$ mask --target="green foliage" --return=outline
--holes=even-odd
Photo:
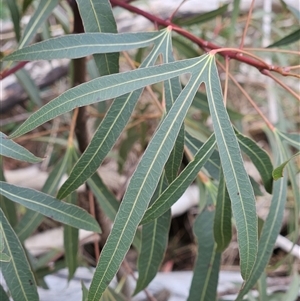
[[[197,243],[197,256],[188,300],[215,300],[222,252],[226,249],[232,238],[232,225],[236,226],[241,272],[244,282],[236,300],[241,300],[258,281],[263,287],[264,273],[281,227],[288,189],[295,195],[295,221],[298,217],[300,205],[299,188],[295,180],[297,170],[288,162],[298,154],[292,153],[293,148],[299,149],[299,134],[276,128],[267,121],[274,143],[272,150],[276,159],[274,169],[269,155],[253,140],[238,131],[243,115],[225,104],[217,64],[218,60],[216,47],[186,31],[181,30],[190,41],[202,45],[207,53],[200,55],[191,44],[185,43],[178,36],[173,38],[173,30],[180,32],[175,25],[152,32],[118,33],[110,1],[89,1],[77,0],[78,9],[86,33],[64,35],[29,45],[40,28],[59,4],[58,0],[40,1],[33,11],[31,18],[21,36],[20,23],[21,15],[34,5],[31,1],[23,0],[22,9],[8,1],[19,49],[3,58],[4,64],[19,61],[52,60],[63,58],[74,60],[93,55],[94,68],[101,76],[67,90],[46,104],[41,103],[38,89],[25,71],[19,71],[18,78],[31,98],[40,108],[33,113],[14,131],[8,136],[0,132],[0,155],[33,164],[43,161],[13,140],[62,115],[77,114],[82,108],[114,99],[82,154],[78,156],[78,146],[74,139],[75,118],[71,122],[69,138],[64,153],[56,151],[60,156],[41,191],[6,183],[3,173],[0,180],[0,259],[2,272],[13,300],[39,300],[35,279],[41,285],[46,263],[57,254],[49,252],[37,262],[31,260],[22,244],[37,228],[45,216],[64,224],[64,242],[65,258],[55,268],[67,266],[71,280],[78,265],[78,228],[100,233],[100,227],[95,219],[77,204],[77,189],[86,182],[102,213],[114,224],[103,247],[89,290],[82,284],[83,300],[92,301],[125,299],[108,286],[118,271],[130,247],[134,245],[138,252],[138,278],[135,293],[145,289],[158,272],[167,246],[170,222],[170,209],[197,177],[202,181],[204,193],[201,197],[200,213],[195,220],[193,228]],[[97,171],[125,131],[128,135],[119,149],[121,159],[124,163],[135,141],[141,140],[148,142],[129,182],[121,203],[103,182]],[[135,110],[145,88],[151,85],[155,88],[159,99],[156,104],[160,112],[157,129],[152,136],[144,137],[142,125],[139,131],[127,128],[134,117]],[[243,154],[251,161],[261,176],[263,186],[268,193],[273,194],[270,209],[259,236],[255,194],[258,184],[248,175],[244,165]],[[193,17],[175,19],[176,26],[191,28],[196,24],[203,26],[228,12],[229,6],[225,5],[211,12]],[[140,49],[137,56],[141,62],[136,70],[119,72],[119,58],[121,52]],[[230,43],[234,42],[234,29],[237,24],[240,11],[240,1],[234,1],[230,31]],[[238,51],[227,50],[226,55],[268,72],[258,62],[238,55]],[[293,32],[269,47],[287,45],[298,40],[299,28]],[[299,277],[295,277],[288,294],[294,296]],[[20,220],[16,212],[20,205],[27,210]],[[202,119],[194,120],[190,116],[191,112],[201,112]],[[60,188],[59,183],[65,173],[69,176]],[[175,61],[176,51],[186,59]],[[182,168],[183,153],[189,162]],[[163,90],[156,84],[164,82]],[[212,126],[208,126],[207,120],[211,120]],[[4,290],[0,285],[0,294]],[[295,225],[297,234],[299,226]]]

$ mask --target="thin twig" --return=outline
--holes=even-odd
[[[245,51],[252,51],[265,52],[286,53],[291,54],[300,55],[300,51],[287,50],[283,49],[275,48],[244,48]]]
[[[71,121],[69,134],[68,139],[68,145],[70,148],[73,144],[75,128],[76,128],[76,124],[79,110],[79,108],[75,108],[73,114]]]
[[[296,92],[286,85],[280,80],[272,74],[271,73],[269,70],[262,70],[261,72],[265,75],[269,76],[271,78],[277,83],[281,86],[287,91],[291,94],[299,101],[300,101],[300,97]]]
[[[257,112],[265,122],[271,131],[273,131],[275,128],[265,115],[264,115],[255,102],[250,96],[237,81],[230,73],[229,71],[228,74],[228,75],[231,79],[244,95]],[[217,63],[225,72],[226,68],[218,61],[217,62]]]
[[[187,1],[186,0],[182,0],[182,1],[173,12],[169,18],[168,20],[171,22],[175,15],[183,4]]]
[[[243,34],[239,48],[242,49],[243,49],[244,44],[247,32],[250,22],[251,18],[254,5],[255,1],[256,0],[252,0],[249,11],[247,18],[246,24],[244,29]]]
[[[150,94],[154,101],[154,102],[162,114],[163,112],[164,114],[164,109],[161,103],[160,103],[152,89],[148,86],[145,87],[145,88],[149,94]],[[130,57],[126,52],[122,52],[122,53],[127,61],[130,65],[133,70],[137,69],[133,61]]]
[[[227,104],[228,90],[228,81],[229,65],[229,59],[227,56],[225,59],[225,78],[224,95],[224,104],[225,108]]]
[[[122,263],[124,267],[128,274],[130,274],[132,278],[136,281],[137,281],[137,278],[135,276],[133,271],[128,263],[126,259]],[[144,291],[146,295],[148,300],[151,301],[157,301],[157,299],[146,289],[142,290]]]
[[[13,140],[18,143],[25,140],[28,140],[38,138],[44,136],[46,136],[52,133],[52,129],[48,129],[50,130],[47,130],[35,133],[29,134],[19,137]],[[59,127],[61,128],[57,129],[57,132],[60,132],[69,131],[70,127],[69,126],[65,126],[63,127]]]
[[[226,53],[230,51],[232,52],[236,52],[236,56],[242,56],[244,54],[249,56],[264,64],[266,68],[267,67],[268,68],[269,66],[264,60],[257,56],[244,50],[237,48],[221,48],[219,49],[215,49],[210,51],[210,54],[215,55],[217,53],[225,52]],[[228,57],[227,55],[226,57]]]
[[[13,74],[24,67],[29,61],[23,61],[19,63],[13,67],[12,68],[3,70],[0,74],[0,78],[1,80],[7,77],[12,74]]]

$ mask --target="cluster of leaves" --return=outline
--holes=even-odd
[[[8,137],[1,133],[1,155],[31,163],[42,161],[12,140],[27,133],[59,116],[85,106],[115,99],[98,127],[84,153],[80,157],[71,138],[64,156],[49,176],[42,192],[6,183],[2,172],[0,191],[2,196],[0,212],[1,216],[0,241],[1,269],[13,300],[39,300],[34,273],[39,267],[29,262],[22,246],[23,242],[42,221],[43,215],[64,223],[66,264],[72,279],[77,266],[78,228],[100,233],[99,225],[92,216],[76,205],[76,190],[82,183],[87,183],[105,213],[113,222],[112,230],[102,250],[89,291],[84,291],[84,299],[91,301],[100,300],[120,266],[128,250],[135,240],[138,227],[142,224],[141,237],[137,247],[139,255],[138,266],[139,274],[135,294],[147,287],[158,271],[166,248],[170,221],[170,209],[194,180],[201,169],[206,178],[203,184],[205,198],[201,200],[201,210],[194,224],[194,232],[198,242],[198,254],[188,300],[215,300],[221,255],[231,241],[232,215],[237,231],[241,272],[244,282],[236,300],[241,300],[259,280],[270,259],[275,241],[280,230],[287,196],[288,176],[295,198],[295,216],[299,215],[300,201],[299,190],[295,178],[297,172],[293,166],[287,163],[291,158],[289,145],[300,149],[299,135],[286,133],[273,126],[268,134],[278,149],[274,168],[268,154],[249,138],[241,134],[233,125],[223,100],[222,91],[216,63],[216,51],[175,62],[173,55],[172,26],[152,32],[126,33],[118,34],[110,5],[107,0],[77,1],[85,32],[50,39],[28,46],[33,36],[58,4],[58,0],[49,0],[40,2],[22,35],[20,34],[18,6],[9,1],[17,38],[19,42],[18,50],[5,57],[5,61],[23,61],[48,60],[64,58],[75,59],[92,55],[99,72],[102,76],[70,89],[37,110],[16,130]],[[150,141],[130,181],[121,204],[109,192],[96,172],[126,126],[142,93],[144,87],[164,81],[165,110],[158,128]],[[242,152],[249,157],[260,173],[265,190],[273,196],[268,216],[259,232],[255,201],[255,182],[247,173],[244,167]],[[198,97],[203,100],[197,102],[201,110],[211,115],[214,133],[202,140],[191,135],[184,124],[188,111]],[[118,74],[118,52],[147,47],[151,49],[136,70]],[[182,21],[181,26],[204,22],[225,12],[227,6],[199,18]],[[192,154],[192,159],[178,176],[184,147]],[[18,223],[16,216],[15,202],[29,209]],[[60,179],[65,172],[69,175],[54,199]],[[179,76],[188,74],[188,80],[183,88],[180,82]],[[205,84],[206,96],[197,92],[201,83]],[[155,65],[159,58],[163,58],[161,64]],[[299,231],[296,221],[295,232]]]

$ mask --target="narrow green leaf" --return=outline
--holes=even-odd
[[[10,224],[14,229],[18,221],[17,212],[16,208],[15,203],[1,195],[0,196],[0,207],[4,213]],[[4,176],[3,169],[3,163],[0,157],[0,181],[6,181]]]
[[[26,212],[16,227],[15,230],[21,242],[28,238],[36,229],[40,224],[44,218],[44,216],[38,212],[27,209]],[[50,173],[41,191],[50,195],[54,195],[56,192],[59,184],[63,175],[66,171],[66,169],[69,153],[67,150],[65,157],[56,164],[53,169]]]
[[[36,10],[32,16],[31,17],[23,33],[21,40],[19,44],[19,49],[20,49],[29,44],[33,37],[36,33],[39,28],[42,24],[48,17],[57,4],[58,4],[59,0],[41,0]]]
[[[28,209],[26,209],[26,211],[17,225],[16,224],[15,230],[16,234],[17,234],[20,241],[23,242],[36,230],[43,220],[44,216],[38,212]]]
[[[169,233],[170,221],[172,211],[168,210],[157,219],[156,219],[151,223],[144,225],[142,229],[142,242],[140,254],[139,253],[138,268],[139,275],[134,294],[134,295],[147,287],[149,283],[153,280],[157,273],[161,264],[167,245]]]
[[[15,233],[9,224],[2,210],[0,208],[0,221],[1,219],[0,228],[4,241],[4,253],[8,255],[12,259],[7,262],[1,262],[1,270],[7,285],[10,291],[13,300],[28,301],[38,301],[39,299],[36,286],[34,277],[31,270],[24,251],[21,244],[18,239]]]
[[[85,285],[83,281],[81,281],[82,295],[82,301],[88,301],[88,290]]]
[[[263,272],[259,279],[257,284],[258,288],[259,296],[260,300],[268,300],[267,287],[267,276],[265,272]]]
[[[28,96],[33,102],[35,104],[40,107],[41,107],[43,103],[42,104],[41,98],[39,92],[39,90],[32,79],[29,73],[24,69],[20,69],[19,71],[15,73],[15,75],[23,88],[26,92]]]
[[[220,16],[226,12],[227,12],[228,6],[228,4],[225,4],[219,8],[200,15],[197,15],[192,17],[184,18],[185,17],[178,18],[174,20],[174,23],[181,26],[189,26],[197,24],[198,25],[202,23],[204,23],[217,17],[218,16]]]
[[[221,253],[217,252],[214,240],[213,231],[214,211],[207,209],[200,213],[195,221],[193,229],[195,234],[198,245],[198,254],[194,269],[194,273],[189,294],[188,301],[209,301],[216,300],[217,289],[219,269],[220,265]]]
[[[78,266],[78,252],[79,242],[78,244],[79,239],[78,234],[79,236],[79,230],[73,227],[68,225],[64,225],[64,241],[65,259],[66,263],[69,273],[68,277],[68,281],[70,281],[73,277]],[[77,194],[75,191],[66,198],[66,202],[70,204],[76,205],[77,203]]]
[[[300,38],[300,29],[298,29],[296,30],[290,34],[286,36],[278,41],[268,46],[267,48],[277,47],[281,46],[285,46],[289,44],[293,43],[299,40]]]
[[[238,18],[240,11],[240,4],[241,0],[234,0],[233,3],[233,10],[231,14],[230,35],[230,40],[233,41],[234,35],[236,31],[236,22]]]
[[[172,38],[173,47],[181,54],[184,55],[185,58],[193,58],[199,56],[199,53],[194,46],[190,41],[180,36],[176,36]]]
[[[204,167],[209,173],[211,177],[217,180],[219,179],[220,167],[220,158],[217,150],[214,150],[210,157],[205,164]],[[194,156],[203,145],[204,143],[200,141],[196,138],[194,137],[186,131],[185,134],[185,143],[187,147],[191,152],[193,156]]]
[[[72,22],[69,18],[67,13],[66,12],[62,7],[61,5],[57,5],[52,12],[53,15],[59,24],[60,24],[63,29],[65,34],[70,34],[71,32],[71,22]]]
[[[286,176],[274,182],[273,187],[273,195],[270,208],[269,213],[263,227],[260,238],[258,246],[258,254],[252,271],[249,278],[244,283],[236,301],[240,301],[243,300],[243,296],[253,287],[260,277],[263,271],[267,265],[272,254],[274,245],[277,237],[281,228],[283,216],[287,193],[287,181]]]
[[[73,34],[54,38],[31,45],[18,50],[3,58],[3,60],[14,61],[21,61],[26,60],[30,61],[35,60],[48,60],[64,58],[68,58],[72,59],[84,57],[96,53],[112,53],[112,52],[128,50],[148,46],[154,43],[156,39],[165,34],[166,30],[161,31],[152,32],[132,33],[115,34],[105,33],[95,33]]]
[[[1,284],[0,285],[0,293],[1,301],[10,301],[10,300],[6,292]]]
[[[27,162],[31,163],[35,163],[40,162],[44,159],[40,158],[39,158],[34,155],[26,149],[13,141],[6,136],[6,135],[0,132],[0,155],[18,160]]]
[[[300,137],[299,133],[284,133],[278,130],[276,130],[276,131],[281,138],[289,144],[294,147],[300,150]]]
[[[254,193],[248,176],[245,170],[241,154],[237,140],[226,110],[224,106],[221,87],[213,55],[210,60],[208,82],[206,83],[208,100],[221,161],[227,188],[232,204],[232,211],[236,222],[238,242],[239,246],[241,267],[241,272],[244,279],[248,279],[256,259],[258,235],[257,228],[257,218]]]
[[[289,177],[289,181],[292,189],[292,194],[293,192],[295,202],[294,203],[294,211],[293,209],[294,217],[294,229],[295,233],[299,233],[299,225],[298,218],[300,214],[300,196],[299,181],[297,181],[297,174],[299,171],[296,165],[297,164],[288,164],[286,167],[287,172]],[[280,152],[278,153],[282,154],[282,158],[281,159],[278,163],[279,164],[283,161],[288,159],[291,155],[291,153],[289,149],[285,144],[280,135],[279,131],[275,131],[274,133],[277,140],[277,144],[276,147],[279,146]],[[295,238],[296,239],[296,235]],[[296,240],[295,241],[296,244]]]
[[[218,187],[218,193],[216,202],[216,211],[214,221],[214,235],[215,241],[217,245],[216,251],[223,252],[228,246],[231,240],[232,234],[231,215],[231,204],[229,196],[227,191],[226,184],[224,178],[223,172],[222,170]]]
[[[165,166],[166,176],[170,184],[174,179],[175,179],[178,173],[182,160],[184,148],[184,126],[183,124],[176,141],[175,145]],[[166,107],[167,113],[171,108],[181,91],[181,85],[178,77],[164,81],[164,87]],[[171,35],[169,35],[169,40],[164,49],[163,55],[164,63],[174,62],[173,54],[172,49],[172,44]]]
[[[77,107],[79,107],[95,103],[116,97],[141,88],[147,85],[153,84],[179,75],[183,73],[191,72],[200,65],[207,57],[207,55],[203,55],[202,57],[193,59],[186,60],[158,66],[139,69],[132,71],[101,77],[84,84],[79,85],[67,91],[45,105],[29,117],[10,137],[16,137],[22,135],[44,123],[62,114],[70,111]]]
[[[6,0],[6,3],[9,9],[11,17],[14,27],[15,36],[17,41],[21,40],[20,39],[20,13],[19,9],[18,4],[16,1]]]
[[[100,232],[99,226],[92,216],[90,215],[84,210],[76,206],[62,202],[44,193],[31,189],[17,186],[0,181],[0,193],[2,194],[11,200],[20,204],[30,209],[38,212],[44,215],[66,224],[70,225],[74,227],[84,229],[89,231]]]
[[[158,183],[161,173],[173,147],[182,124],[194,96],[202,80],[203,74],[206,70],[207,56],[203,56],[192,76],[185,88],[175,102],[171,109],[151,140],[137,168],[130,181],[129,185],[122,201],[111,232],[101,254],[91,285],[89,293],[89,301],[99,300],[105,289],[113,278],[120,266],[133,240],[137,228],[145,212]]]
[[[122,174],[124,170],[123,169],[129,154],[132,149],[133,145],[137,142],[141,140],[141,131],[137,130],[136,126],[131,128],[129,128],[126,132],[126,136],[122,141],[119,147],[118,152],[118,171],[121,175]]]
[[[62,186],[58,194],[58,198],[63,198],[69,193],[77,188],[89,178],[98,168],[118,138],[128,122],[138,100],[142,92],[142,88],[130,93],[116,98],[106,114],[104,118],[96,130],[92,139],[85,151],[75,165],[69,177]],[[141,68],[147,67],[150,65],[154,64],[161,50],[164,39],[162,39],[158,45],[154,48],[142,64]]]
[[[215,137],[213,134],[202,147],[198,151],[195,156],[193,161],[190,162],[180,174],[168,187],[159,197],[154,203],[153,205],[149,207],[144,216],[142,220],[141,224],[145,224],[152,221],[160,216],[165,212],[178,200],[193,181],[202,167],[211,155],[216,145],[215,141]]]
[[[279,178],[283,177],[283,174],[285,166],[293,159],[298,156],[300,155],[300,152],[299,152],[295,154],[290,158],[274,169],[272,173],[274,180],[278,180]]]
[[[142,290],[146,288],[156,275],[163,260],[165,251],[167,247],[168,240],[171,216],[171,210],[169,210],[157,219],[156,219],[151,223],[146,224],[142,227],[141,236],[141,247],[138,259],[138,278],[135,290],[133,295],[135,295]],[[165,172],[164,172],[153,196],[150,203],[153,203],[162,192],[168,185],[166,176]]]
[[[295,271],[292,280],[286,293],[284,297],[284,300],[297,300],[299,295],[300,279],[299,274],[296,272]]]
[[[8,255],[4,253],[5,246],[4,241],[4,239],[2,231],[0,231],[0,264],[3,260],[5,262],[9,262],[11,259],[12,258]]]
[[[68,269],[69,274],[68,275],[68,282],[72,279],[75,273],[78,266],[78,258],[79,236],[79,231],[78,229],[68,225],[64,225],[64,241],[65,259],[66,265]],[[74,164],[78,159],[77,153],[73,145],[68,146],[66,154],[67,160],[67,171],[69,174]],[[68,195],[65,200],[67,204],[77,205],[77,193],[76,191]]]
[[[110,2],[107,0],[92,0],[88,1],[84,0],[77,0],[78,5],[81,17],[83,21],[85,32],[94,32],[113,33],[117,33],[117,28]],[[102,76],[104,75],[116,73],[119,71],[119,53],[114,53],[110,54],[95,54],[94,57],[96,63],[99,71]]]
[[[235,129],[238,140],[238,141],[242,151],[249,157],[259,172],[261,176],[265,188],[268,193],[272,193],[272,174],[273,166],[269,156],[266,152],[262,149],[251,139],[243,135],[236,130]]]
[[[61,249],[57,248],[58,249],[53,249],[49,250],[46,254],[42,255],[37,258],[34,258],[34,260],[32,263],[32,269],[35,271],[42,268],[47,267],[49,267],[49,263],[53,262],[54,260],[55,259],[61,256]]]

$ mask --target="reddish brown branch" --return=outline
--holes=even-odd
[[[12,74],[13,74],[24,67],[28,62],[29,61],[24,61],[20,62],[16,65],[10,69],[6,69],[1,72],[0,75],[0,80],[1,80]]]
[[[167,20],[164,20],[160,18],[131,5],[124,1],[118,0],[110,0],[112,6],[118,6],[123,8],[127,10],[142,16],[155,23],[162,26],[170,26],[175,31],[181,35],[187,38],[196,44],[202,49],[207,52],[211,50],[217,49],[221,49],[222,47],[208,41],[202,39],[181,28],[175,24]],[[270,65],[267,64],[250,57],[244,56],[239,53],[238,50],[234,51],[223,51],[219,53],[221,55],[247,64],[252,66],[256,68],[260,71],[267,70],[271,71],[276,72],[284,76],[292,75],[285,71],[282,67]]]

